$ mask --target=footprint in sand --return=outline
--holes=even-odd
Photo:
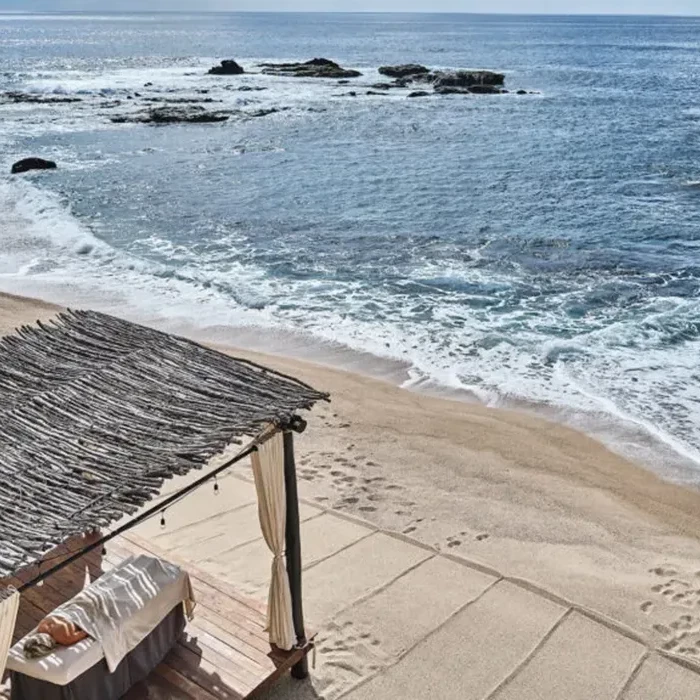
[[[648,570],[651,573],[653,573],[658,576],[674,576],[679,572],[674,568],[664,568],[663,566],[659,566]]]
[[[490,537],[488,533],[482,533],[478,535],[477,535],[475,539],[478,541],[482,541]]]
[[[644,601],[640,606],[640,610],[644,613],[649,614],[653,608],[653,602],[651,601]]]

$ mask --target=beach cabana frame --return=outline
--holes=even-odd
[[[185,339],[93,311],[66,311],[51,321],[23,327],[0,342],[0,582],[43,561],[47,567],[16,588],[19,593],[36,585],[145,520],[155,516],[242,459],[252,456],[262,527],[278,572],[286,573],[287,581],[274,580],[271,589],[288,590],[295,649],[309,650],[303,619],[299,511],[293,435],[307,426],[298,413],[330,397],[303,382],[244,359],[232,357]],[[201,468],[233,443],[242,445],[247,438],[248,444],[231,459],[144,511],[147,502],[159,495],[165,479]],[[55,548],[84,533],[106,530],[125,515],[134,517],[51,566],[50,552]],[[275,534],[266,510],[275,499],[283,499],[284,521]],[[15,596],[4,594],[0,599],[0,627],[6,632]],[[308,675],[304,653],[291,670],[298,679]],[[272,641],[280,626],[268,618]],[[0,659],[4,664],[3,640],[8,636],[0,633]],[[278,468],[277,481],[267,479]]]

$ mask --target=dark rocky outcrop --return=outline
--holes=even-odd
[[[501,94],[507,91],[494,85],[482,85],[476,84],[468,87],[467,89],[470,93],[475,94]]]
[[[16,92],[7,92],[2,95],[1,99],[8,102],[17,103],[42,104],[56,104],[77,103],[82,101],[82,98],[57,95],[45,95]]]
[[[474,85],[467,87],[443,86],[434,88],[435,93],[440,95],[459,94],[502,94],[502,89],[495,86],[483,85]]]
[[[430,95],[431,94],[426,91],[414,91],[407,95],[410,98],[426,97]]]
[[[199,106],[191,106],[189,107],[161,107],[149,109],[132,114],[116,116],[110,119],[114,123],[170,124],[181,123],[215,123],[229,120],[230,114],[220,112],[210,112]]]
[[[438,71],[419,76],[418,80],[424,80],[433,84],[434,88],[443,87],[457,87],[468,88],[474,86],[503,86],[505,77],[504,74],[497,73],[490,71],[470,71],[458,70],[456,71]]]
[[[523,89],[519,89],[516,93],[518,95],[526,95],[527,93],[527,91]]]
[[[55,162],[35,157],[30,157],[19,161],[14,164],[11,169],[11,174],[18,174],[34,170],[39,170],[56,169],[57,166]]]
[[[212,67],[207,73],[211,75],[239,75],[244,73],[244,69],[234,60],[222,60],[219,66]]]
[[[383,75],[394,78],[405,78],[430,73],[430,69],[424,66],[417,64],[402,64],[404,65],[390,66],[383,66],[378,69],[378,72]]]
[[[274,64],[272,63],[260,64],[263,73],[273,75],[293,77],[322,78],[343,79],[357,77],[362,75],[359,71],[344,69],[338,64],[328,59],[322,58],[315,58],[309,61],[301,63],[290,63]]]

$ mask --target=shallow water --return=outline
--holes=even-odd
[[[56,159],[60,170],[14,178],[0,176],[0,288],[51,295],[177,326],[207,328],[246,326],[246,339],[283,351],[292,344],[296,354],[398,372],[407,386],[539,410],[593,432],[672,479],[700,483],[700,107],[696,90],[700,69],[700,19],[379,15],[0,15],[0,89],[79,96],[78,105],[0,105],[0,160],[6,173],[14,159],[31,154]],[[364,95],[382,64],[409,61],[436,67],[480,67],[505,71],[507,88],[537,90],[539,94],[407,99],[404,91],[380,97]],[[109,116],[131,110],[142,98],[197,96],[202,89],[226,109],[289,108],[263,118],[237,117],[222,125],[154,127],[110,124]],[[206,76],[206,69],[222,58],[234,57],[251,71],[260,60],[305,59],[324,55],[365,73],[352,88],[328,82],[250,75],[235,78]],[[242,84],[266,87],[265,91],[239,92]]]

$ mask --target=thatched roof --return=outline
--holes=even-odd
[[[247,361],[228,356],[189,341],[99,313],[82,311],[61,313],[54,321],[25,328],[0,340],[0,577],[9,575],[73,535],[107,525],[137,509],[159,492],[164,479],[202,465],[232,442],[260,433],[271,422],[283,425],[297,412],[328,396],[301,382]]]

